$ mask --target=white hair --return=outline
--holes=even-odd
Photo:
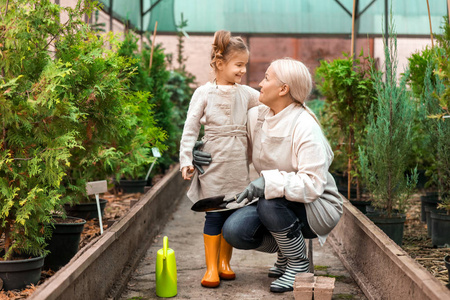
[[[310,73],[307,67],[301,62],[297,60],[290,58],[284,58],[273,61],[270,66],[274,72],[276,77],[280,82],[289,86],[289,93],[292,100],[297,103],[304,107],[306,110],[316,121],[320,126],[320,123],[315,115],[304,103],[311,92],[312,88],[312,78]]]
[[[312,89],[312,80],[311,75],[308,69],[302,62],[289,58],[274,60],[270,65],[275,74],[279,81],[289,86],[290,95],[294,102],[298,103],[303,104],[309,95]]]

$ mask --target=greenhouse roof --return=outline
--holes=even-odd
[[[212,33],[218,30],[223,29],[237,33],[260,34],[319,35],[351,34],[352,23],[353,0],[180,0],[101,0],[107,13],[112,8],[113,16],[122,21],[129,20],[130,24],[138,31],[153,31],[156,20],[158,24],[157,31],[168,33],[177,32],[177,25],[181,23],[182,14],[188,25],[183,29],[189,33]],[[430,35],[430,27],[426,0],[357,0],[357,34],[382,34],[384,29],[385,11],[385,3],[388,2],[388,8],[392,10],[396,33],[400,35]],[[430,10],[433,32],[439,32],[443,21],[443,16],[447,15],[447,0],[429,0]]]

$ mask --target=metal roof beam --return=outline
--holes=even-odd
[[[148,10],[142,13],[141,11],[141,18],[147,14],[147,13],[151,12],[152,9],[162,1],[163,0],[157,0],[157,2],[156,2],[152,5],[151,6]]]

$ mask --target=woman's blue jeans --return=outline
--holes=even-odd
[[[224,238],[229,244],[238,249],[257,249],[262,243],[264,234],[270,234],[269,231],[275,232],[279,232],[291,229],[289,234],[297,235],[300,230],[305,238],[314,238],[316,236],[310,227],[307,220],[305,207],[303,203],[289,201],[284,198],[268,199],[261,198],[254,204],[239,209],[229,216],[225,222],[222,229]]]

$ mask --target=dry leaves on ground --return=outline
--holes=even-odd
[[[443,260],[446,255],[450,255],[450,248],[447,247],[443,248],[434,248],[430,237],[428,237],[426,223],[421,223],[421,205],[420,194],[416,194],[412,200],[412,204],[409,208],[406,216],[407,218],[404,230],[404,236],[402,248],[418,263],[424,267],[444,285],[449,284],[449,276]]]

